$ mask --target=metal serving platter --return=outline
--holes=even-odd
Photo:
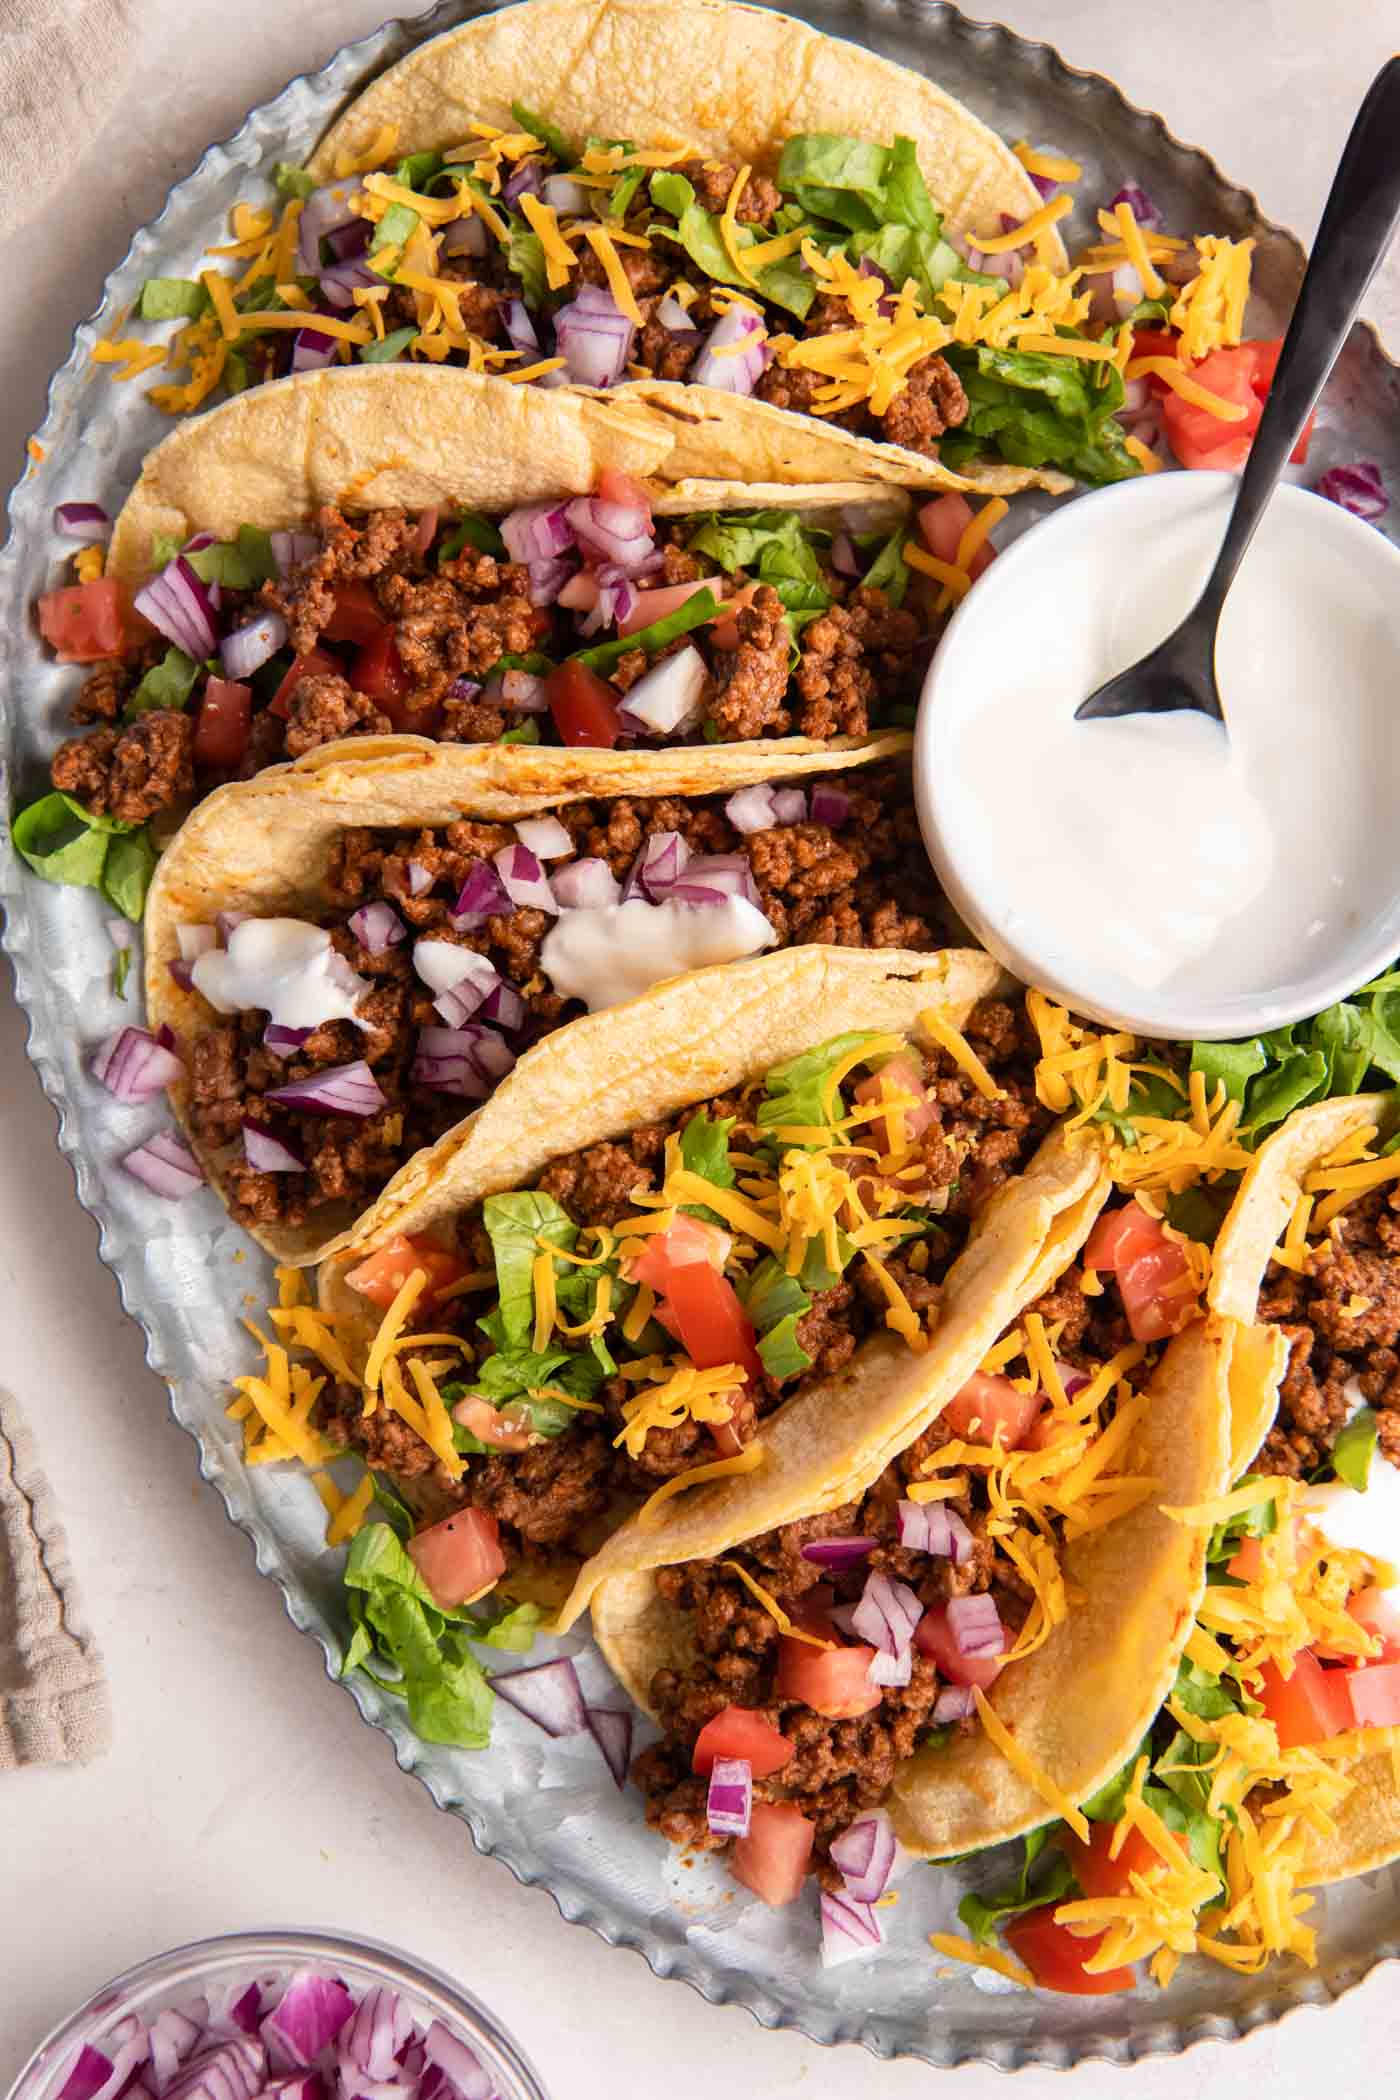
[[[988,1971],[953,1970],[926,1946],[929,1929],[956,1929],[955,1904],[965,1885],[996,1879],[1006,1861],[909,1876],[880,1958],[821,1972],[815,1904],[775,1913],[741,1899],[714,1866],[681,1867],[644,1825],[639,1795],[616,1791],[590,1743],[552,1743],[502,1705],[491,1750],[471,1756],[417,1741],[398,1704],[361,1679],[348,1692],[364,1718],[390,1735],[399,1762],[524,1882],[546,1884],[564,1916],[642,1954],[659,1975],[680,1977],[714,2002],[743,2004],[763,2023],[945,2066],[979,2060],[1004,2068],[1176,2054],[1199,2039],[1235,2037],[1304,2003],[1327,2002],[1400,1948],[1400,1871],[1371,1875],[1318,1898],[1321,1962],[1313,1972],[1283,1961],[1255,1980],[1203,1962],[1185,1964],[1169,1991],[1108,2000],[1025,1994]],[[134,1010],[112,997],[106,908],[93,893],[52,888],[25,873],[5,838],[0,854],[7,945],[31,1028],[29,1051],[59,1118],[59,1137],[128,1311],[144,1328],[151,1366],[169,1384],[175,1416],[197,1441],[201,1470],[334,1673],[346,1632],[335,1561],[322,1547],[323,1512],[308,1480],[289,1471],[243,1469],[223,1408],[230,1378],[248,1365],[238,1314],[270,1283],[269,1267],[206,1191],[178,1206],[160,1203],[120,1170],[119,1158],[162,1120],[162,1110],[119,1107],[85,1070],[91,1046]],[[0,679],[6,808],[39,790],[46,756],[61,737],[78,675],[45,661],[33,626],[32,600],[58,573],[51,509],[65,498],[117,503],[165,424],[134,385],[116,386],[90,362],[89,350],[150,274],[189,274],[238,197],[258,195],[276,159],[302,159],[334,113],[376,72],[428,37],[483,9],[447,0],[415,23],[390,23],[254,112],[230,141],[212,147],[109,277],[100,311],[78,329],[71,356],[53,382],[39,439],[43,457],[9,499],[11,534],[0,560]],[[1133,178],[1149,187],[1172,226],[1257,238],[1255,333],[1278,332],[1302,271],[1298,241],[1262,218],[1257,201],[1100,77],[1071,69],[1054,52],[932,0],[817,0],[795,12],[935,78],[1008,137],[1050,141],[1084,163],[1087,210]],[[1400,486],[1400,374],[1368,329],[1355,331],[1329,388],[1308,477],[1337,461],[1371,458]],[[584,1639],[571,1641],[590,1698],[608,1691],[606,1667]],[[1025,525],[1047,499],[1019,499],[1007,527]]]

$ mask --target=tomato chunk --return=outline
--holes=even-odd
[[[247,751],[251,724],[252,690],[250,685],[209,676],[200,702],[194,730],[193,755],[195,765],[223,772],[230,772],[237,768]]]
[[[639,509],[644,515],[643,531],[649,531],[651,526],[651,502],[647,489],[640,480],[624,471],[606,466],[602,471],[594,495],[601,502]]]
[[[453,1419],[494,1450],[521,1452],[529,1448],[533,1432],[527,1418],[514,1422],[479,1394],[470,1394],[455,1403],[451,1410]]]
[[[351,667],[349,682],[357,690],[385,705],[388,712],[392,711],[388,703],[403,702],[410,689],[410,680],[399,656],[393,631],[386,627],[359,647]]]
[[[388,1309],[400,1289],[416,1269],[425,1270],[429,1282],[419,1303],[428,1304],[471,1272],[461,1257],[420,1238],[410,1238],[401,1234],[392,1236],[346,1275],[346,1283],[382,1309]]]
[[[712,590],[717,599],[719,594],[718,579],[701,578],[689,582],[639,591],[631,611],[616,624],[619,635],[629,635],[673,613],[691,597],[706,589]]]
[[[1087,1844],[1066,1829],[1060,1833],[1060,1843],[1069,1860],[1082,1893],[1087,1898],[1103,1898],[1127,1893],[1131,1886],[1130,1876],[1134,1873],[1145,1873],[1160,1862],[1159,1855],[1144,1834],[1135,1827],[1129,1827],[1116,1857],[1109,1856],[1117,1826],[1105,1821],[1090,1824],[1090,1838]]]
[[[623,732],[619,714],[619,695],[613,687],[587,667],[571,660],[553,668],[546,681],[546,698],[562,742],[567,746],[613,748]]]
[[[302,679],[308,675],[339,674],[342,665],[336,658],[318,648],[314,648],[305,654],[294,658],[269,705],[269,712],[284,719],[289,715],[291,699]]]
[[[1381,1642],[1381,1652],[1377,1660],[1387,1662],[1400,1661],[1400,1609],[1389,1592],[1376,1587],[1368,1587],[1354,1593],[1348,1601],[1348,1611],[1368,1633]]]
[[[729,1867],[733,1876],[771,1907],[780,1907],[794,1900],[801,1891],[817,1829],[792,1803],[753,1803],[749,1835],[736,1840]]]
[[[407,1551],[436,1602],[445,1609],[457,1608],[490,1590],[505,1571],[506,1561],[499,1543],[498,1521],[485,1512],[468,1506],[416,1535],[407,1542]]]
[[[720,1228],[682,1212],[665,1232],[648,1236],[643,1253],[631,1264],[631,1280],[649,1286],[660,1295],[665,1295],[672,1270],[696,1262],[705,1262],[718,1271],[722,1269],[732,1244],[732,1236]]]
[[[1199,1312],[1198,1298],[1189,1285],[1189,1264],[1181,1243],[1169,1236],[1162,1222],[1133,1202],[1100,1217],[1085,1249],[1084,1267],[1114,1272],[1131,1332],[1137,1341],[1154,1342],[1180,1332]]]
[[[85,663],[121,655],[129,645],[125,627],[125,602],[121,584],[113,577],[102,577],[89,582],[64,586],[39,597],[36,610],[41,634],[62,662]]]
[[[701,1728],[692,1752],[692,1767],[697,1774],[708,1777],[717,1759],[741,1759],[749,1763],[755,1778],[769,1777],[785,1765],[794,1753],[794,1744],[756,1710],[732,1705],[724,1708]]]
[[[1021,1392],[1012,1381],[1002,1375],[975,1372],[944,1408],[940,1421],[951,1436],[990,1444],[999,1430],[1004,1449],[1019,1449],[1033,1426],[1041,1404],[1041,1395]]]
[[[1271,388],[1282,343],[1281,339],[1246,341],[1235,347],[1218,349],[1188,367],[1192,379],[1218,397],[1245,410],[1243,418],[1230,422],[1168,390],[1164,395],[1162,405],[1167,437],[1180,463],[1186,468],[1239,470],[1245,462]],[[1316,417],[1310,418],[1290,457],[1295,464],[1305,462]],[[1143,354],[1135,341],[1134,354]]]
[[[373,592],[367,583],[353,580],[336,585],[334,611],[322,631],[325,640],[362,646],[378,639],[389,624]]]
[[[937,559],[954,564],[962,536],[976,515],[964,496],[949,492],[920,507],[919,515],[920,527],[929,550]],[[996,556],[997,550],[985,541],[973,557],[969,567],[970,576],[975,580]]]
[[[1098,1951],[1105,1934],[1082,1938],[1055,1922],[1055,1903],[1028,1912],[1005,1926],[1005,1939],[1041,1988],[1077,1995],[1107,1995],[1135,1988],[1136,1976],[1132,1967],[1120,1967],[1096,1974],[1085,1971],[1084,1963]]]
[[[1082,1263],[1085,1268],[1110,1271],[1116,1274],[1143,1254],[1156,1248],[1161,1240],[1160,1223],[1138,1203],[1130,1202],[1099,1215],[1085,1247]]]
[[[868,1681],[868,1671],[877,1651],[869,1645],[821,1649],[789,1635],[780,1641],[776,1686],[781,1696],[801,1701],[815,1712],[832,1719],[849,1719],[870,1711],[882,1702],[882,1690]]]
[[[745,1369],[751,1388],[762,1380],[763,1368],[757,1350],[754,1329],[731,1282],[704,1261],[691,1261],[669,1270],[665,1293],[665,1308],[687,1355],[698,1369],[712,1369],[731,1362]]]
[[[892,1098],[912,1096],[914,1105],[900,1109],[890,1118],[880,1117],[861,1127],[861,1137],[884,1153],[889,1150],[889,1123],[891,1119],[903,1132],[902,1145],[906,1147],[934,1120],[938,1110],[926,1095],[924,1072],[913,1055],[898,1054],[892,1057],[874,1073],[859,1082],[854,1090],[855,1101],[867,1106]]]
[[[715,646],[725,649],[737,649],[740,640],[737,623],[738,613],[750,607],[760,586],[756,583],[749,583],[723,599],[719,612],[710,624],[710,631]],[[718,593],[722,579],[712,578],[711,583]]]
[[[1351,1718],[1357,1727],[1388,1727],[1400,1724],[1400,1661],[1367,1663],[1359,1668],[1333,1673],[1344,1687],[1350,1704]]]
[[[1328,1740],[1353,1726],[1354,1707],[1348,1695],[1348,1685],[1359,1672],[1325,1670],[1314,1655],[1304,1650],[1294,1657],[1292,1674],[1285,1678],[1276,1664],[1267,1661],[1260,1666],[1261,1683],[1256,1694],[1264,1708],[1265,1717],[1275,1725],[1281,1749],[1290,1749]]]
[[[914,1633],[914,1645],[934,1661],[941,1676],[951,1683],[988,1689],[999,1674],[1005,1660],[1004,1656],[965,1657],[959,1649],[948,1622],[946,1604],[938,1604],[926,1611]]]

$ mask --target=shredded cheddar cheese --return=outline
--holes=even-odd
[[[822,1650],[829,1650],[835,1647],[836,1643],[798,1628],[770,1592],[739,1563],[731,1558],[723,1558],[719,1564],[734,1574],[778,1627],[782,1634]]]
[[[675,1496],[693,1487],[718,1479],[749,1474],[762,1466],[767,1454],[761,1443],[754,1441],[733,1457],[709,1462],[672,1477],[653,1493],[636,1513],[634,1520],[642,1531],[654,1528],[664,1505]]]

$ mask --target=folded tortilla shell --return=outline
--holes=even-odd
[[[328,906],[326,875],[333,846],[348,827],[412,828],[444,825],[464,816],[506,822],[582,797],[710,793],[863,765],[907,750],[909,737],[900,733],[816,746],[802,739],[667,749],[653,753],[441,744],[413,737],[351,739],[323,747],[294,764],[271,767],[249,781],[219,788],[195,808],[159,861],[145,911],[147,1025],[168,1024],[183,1043],[209,1024],[210,1009],[197,993],[179,986],[168,967],[180,955],[178,927],[210,922],[217,912],[313,917]],[[252,1234],[278,1261],[301,1266],[318,1260],[345,1243],[355,1216],[328,1208],[301,1227],[265,1226]],[[184,1078],[170,1089],[170,1100],[212,1185],[222,1189],[221,1159],[190,1132],[190,1087]],[[978,956],[969,981],[997,980],[997,966]],[[417,1186],[411,1161],[389,1186]],[[919,969],[938,971],[940,956],[918,956]],[[433,1149],[450,1152],[464,1123]]]

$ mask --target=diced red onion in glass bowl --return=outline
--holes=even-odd
[[[168,1200],[181,1200],[204,1184],[204,1176],[188,1146],[173,1132],[163,1130],[125,1156],[121,1163],[125,1169],[154,1193]]]
[[[514,906],[554,914],[557,910],[554,896],[539,860],[527,847],[517,843],[499,850],[492,858],[502,886]]]
[[[995,1657],[1005,1652],[1006,1636],[995,1599],[989,1592],[951,1599],[946,1607],[948,1626],[959,1653],[969,1659]]]
[[[742,1837],[749,1833],[752,1804],[752,1767],[748,1760],[733,1758],[716,1758],[711,1773],[707,1796],[707,1826],[714,1835]]]
[[[318,1114],[362,1118],[376,1113],[386,1105],[385,1098],[367,1062],[357,1060],[345,1065],[323,1069],[306,1078],[292,1081],[268,1092],[267,1099],[282,1106]]]
[[[62,502],[54,508],[53,523],[55,531],[72,540],[85,544],[104,544],[111,536],[113,525],[108,513],[95,502]]]
[[[694,726],[700,719],[708,674],[703,658],[689,642],[682,649],[653,665],[625,694],[619,713],[625,725],[637,733],[658,736],[677,734]]]
[[[351,914],[348,923],[358,942],[372,956],[381,955],[407,938],[407,928],[397,912],[387,901],[377,900],[359,908]]]
[[[849,1895],[823,1890],[820,1899],[822,1938],[822,1968],[828,1969],[876,1951],[883,1945],[883,1928],[872,1906],[858,1902]]]
[[[1389,499],[1379,467],[1375,463],[1363,461],[1335,467],[1323,474],[1316,485],[1317,493],[1364,521],[1375,522],[1389,510]]]
[[[277,1173],[304,1171],[306,1162],[304,1157],[266,1126],[245,1117],[242,1127],[244,1152],[249,1166],[258,1172]]]
[[[557,908],[562,911],[605,907],[617,904],[621,896],[621,885],[606,861],[592,857],[585,857],[566,864],[551,875],[550,884]]]
[[[92,1062],[93,1077],[124,1105],[135,1105],[150,1100],[184,1075],[182,1063],[172,1050],[143,1028],[125,1026],[106,1039],[99,1047]]]

